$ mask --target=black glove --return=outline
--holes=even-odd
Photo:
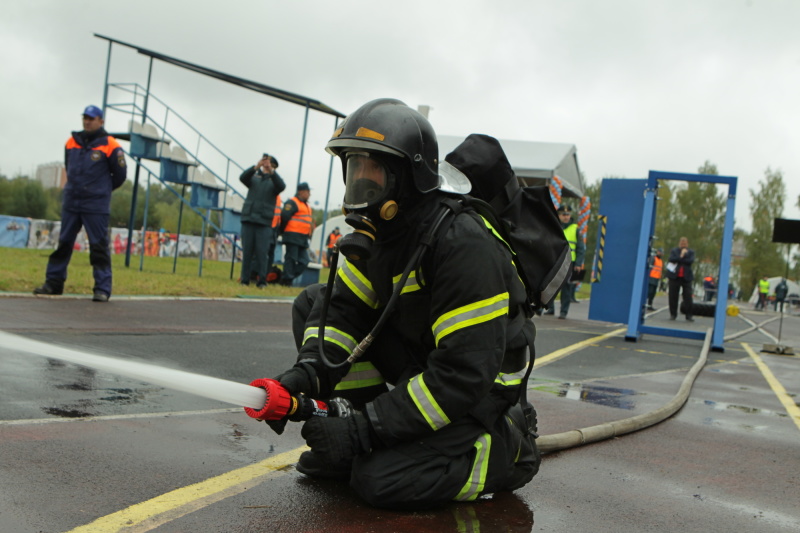
[[[311,380],[308,373],[303,366],[295,366],[273,379],[278,380],[289,392],[293,397],[301,393],[313,393]]]
[[[281,435],[284,431],[286,425],[289,419],[285,417],[279,420],[265,420],[265,422],[276,434]]]
[[[370,426],[367,417],[358,411],[353,411],[346,417],[315,417],[307,421],[301,430],[301,434],[312,451],[322,455],[325,460],[335,464],[350,461],[356,456],[367,452],[371,449]]]

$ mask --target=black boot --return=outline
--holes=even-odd
[[[63,284],[59,286],[47,280],[43,285],[34,289],[32,294],[39,295],[63,295]]]
[[[309,450],[302,453],[296,466],[297,471],[309,476],[330,479],[340,479],[347,480],[350,478],[352,467],[352,462],[333,464],[324,460],[319,454]]]

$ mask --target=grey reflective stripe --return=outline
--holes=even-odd
[[[490,433],[485,433],[478,438],[474,445],[476,451],[475,458],[469,478],[464,486],[454,499],[457,501],[472,501],[476,499],[484,489],[487,473],[492,440]]]
[[[407,391],[423,417],[428,423],[433,430],[437,430],[447,425],[451,422],[431,393],[424,381],[424,377],[420,374],[411,378],[407,386]]]
[[[478,302],[472,303],[450,311],[439,317],[433,325],[432,329],[437,347],[442,338],[449,334],[466,327],[480,323],[486,322],[498,317],[508,314],[508,302],[509,296],[506,292]]]
[[[557,272],[557,273],[547,286],[542,290],[541,297],[541,301],[545,303],[549,302],[555,295],[564,283],[564,281],[569,274],[569,270],[572,264],[571,254],[564,254],[563,260]]]
[[[527,369],[527,364],[522,370],[512,373],[499,373],[494,382],[499,385],[504,386],[516,386],[521,384]]]
[[[371,362],[357,362],[353,363],[347,375],[335,386],[335,390],[350,390],[358,388],[364,388],[382,384],[386,382],[380,373]]]
[[[354,350],[358,343],[351,335],[330,326],[325,328],[323,339],[327,342],[335,344],[345,350],[349,356]],[[318,337],[319,327],[310,327],[305,330],[303,341],[303,345],[310,339]]]
[[[421,289],[421,288],[416,276],[417,272],[416,270],[410,273],[402,289],[400,294],[403,294],[416,291]],[[393,290],[399,282],[402,275],[401,273],[393,278]]]
[[[349,261],[345,260],[344,265],[338,270],[338,275],[348,288],[362,301],[371,308],[375,309],[379,306],[378,297],[369,280]]]

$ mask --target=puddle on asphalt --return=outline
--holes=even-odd
[[[533,387],[533,390],[554,394],[559,397],[610,407],[627,410],[631,410],[636,407],[635,396],[641,394],[632,389],[628,389],[591,384],[575,383],[562,383],[558,384],[544,385]]]
[[[46,413],[56,416],[64,418],[81,418],[90,417],[94,414],[83,411],[80,411],[76,409],[67,409],[52,407],[46,407],[41,409]]]
[[[786,413],[765,409],[757,408],[734,404],[709,400],[702,400],[703,404],[715,410],[722,411],[732,410],[747,414],[754,414],[775,416],[782,417],[788,417]]]
[[[98,372],[93,369],[77,365],[68,366],[60,361],[47,358],[39,385],[44,388],[50,388],[78,393],[80,397],[56,406],[45,406],[40,408],[44,413],[63,418],[80,418],[93,417],[105,414],[112,414],[118,407],[137,404],[147,405],[149,395],[162,393],[163,389],[158,387],[144,386],[140,388],[107,386],[101,386],[104,380],[98,377]]]

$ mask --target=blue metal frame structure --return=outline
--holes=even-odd
[[[108,90],[111,85],[109,82],[112,48],[114,44],[134,49],[140,54],[147,56],[149,60],[147,79],[147,87],[145,91],[143,108],[141,112],[142,125],[148,120],[155,122],[147,112],[154,59],[247,89],[305,107],[305,114],[301,144],[297,183],[301,181],[304,151],[309,114],[310,109],[334,116],[337,126],[339,118],[345,118],[344,114],[315,99],[221,72],[176,58],[95,33],[93,36],[108,41],[108,47],[102,108],[104,110],[115,105],[108,103]],[[129,266],[134,219],[136,210],[141,158],[136,158],[136,169],[134,178],[131,211],[128,230],[129,235],[126,253],[125,265]],[[328,178],[328,189],[332,176],[332,163]],[[201,251],[200,266],[200,275],[202,275],[202,253]],[[162,129],[166,135],[166,117]],[[204,220],[210,222],[207,210]],[[227,193],[227,170],[225,181]],[[205,222],[202,229],[205,236]],[[234,257],[236,246],[234,238]],[[329,200],[326,196],[326,207]]]
[[[643,334],[647,333],[657,335],[686,338],[700,340],[705,339],[705,333],[673,328],[656,327],[644,325],[642,311],[645,299],[645,283],[648,272],[646,263],[655,225],[656,205],[656,196],[659,180],[666,180],[711,183],[727,185],[728,191],[719,268],[719,287],[728,287],[733,234],[737,177],[676,173],[650,170],[645,191],[645,202],[640,231],[632,294],[629,308],[626,337],[627,341],[635,341]],[[727,305],[727,291],[718,291],[711,345],[712,350],[720,352],[724,351],[723,342]]]

